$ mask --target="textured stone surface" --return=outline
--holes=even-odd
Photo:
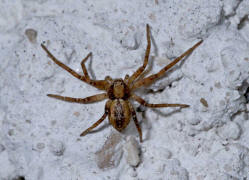
[[[249,71],[249,0],[212,0],[208,1],[194,0],[117,1],[113,0],[99,1],[68,1],[48,0],[31,1],[23,0],[21,1],[0,1],[0,115],[0,180],[9,180],[23,178],[30,180],[109,179],[167,179],[171,180],[196,179],[249,179],[249,157],[248,153],[249,143],[248,103]],[[136,102],[132,103],[138,111],[137,115],[143,131],[144,143],[138,143],[139,155],[128,161],[123,149],[128,143],[127,137],[139,139],[133,120],[123,133],[116,132],[109,124],[107,119],[93,132],[84,137],[79,137],[80,133],[99,119],[104,111],[104,102],[84,105],[64,102],[46,97],[46,94],[51,93],[75,97],[86,97],[101,92],[77,80],[50,60],[40,46],[42,42],[56,57],[82,75],[80,62],[91,50],[93,57],[86,65],[92,78],[101,79],[108,75],[114,78],[122,78],[127,74],[131,74],[142,64],[146,46],[145,28],[147,23],[151,26],[152,46],[148,69],[146,75],[155,73],[194,44],[200,39],[204,40],[203,44],[154,84],[136,92],[151,103],[182,103],[189,104],[190,108],[183,109],[171,108],[153,109],[141,107]]]
[[[134,137],[130,137],[127,141],[125,145],[124,146],[126,153],[126,160],[129,165],[135,167],[139,164],[141,160],[140,159],[139,153],[140,155],[138,143],[135,139]]]

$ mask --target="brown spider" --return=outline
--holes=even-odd
[[[47,94],[47,96],[66,101],[85,104],[100,101],[105,99],[109,99],[105,105],[105,111],[102,117],[89,128],[82,132],[80,136],[84,136],[97,126],[102,122],[103,122],[107,115],[110,123],[114,128],[120,132],[127,127],[130,121],[131,116],[134,121],[140,137],[140,142],[142,142],[142,132],[137,119],[135,110],[129,100],[132,99],[136,101],[145,106],[153,108],[170,107],[180,107],[182,108],[189,107],[189,105],[183,104],[152,104],[148,103],[143,99],[135,94],[133,91],[143,86],[146,86],[152,83],[156,80],[163,76],[166,71],[172,67],[184,57],[188,55],[196,48],[202,43],[202,40],[197,43],[196,44],[174,60],[169,64],[162,68],[158,73],[154,74],[140,80],[139,77],[143,72],[147,66],[151,47],[150,32],[150,28],[148,23],[146,27],[147,39],[147,47],[144,59],[143,65],[136,70],[132,75],[133,76],[126,75],[124,79],[113,79],[109,76],[105,77],[105,80],[94,80],[89,77],[85,64],[86,60],[93,54],[91,52],[82,60],[81,65],[84,75],[85,76],[80,75],[70,68],[55,58],[43,44],[40,45],[46,52],[49,57],[58,65],[75,77],[82,81],[91,85],[100,90],[106,91],[107,92],[95,95],[84,98],[76,98],[68,97],[52,94]]]

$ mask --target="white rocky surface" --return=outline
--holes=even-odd
[[[187,179],[208,180],[249,179],[249,130],[248,115],[249,89],[249,0],[191,0],[117,1],[113,0],[97,1],[84,0],[80,1],[37,0],[5,1],[1,0],[0,5],[0,115],[0,180],[24,179],[29,180],[125,179],[154,179],[183,180]],[[146,46],[145,27],[147,23],[151,26],[152,46],[148,74],[156,72],[166,64],[189,48],[200,39],[205,40],[193,53],[167,73],[167,75],[152,85],[136,93],[153,103],[186,103],[192,107],[180,110],[175,108],[157,109],[144,108],[137,103],[133,103],[138,111],[137,115],[143,131],[144,142],[134,146],[129,157],[135,157],[135,161],[127,160],[127,146],[130,142],[129,137],[139,139],[133,121],[122,134],[117,132],[109,124],[107,119],[94,132],[80,138],[80,133],[100,118],[104,110],[104,102],[84,105],[64,102],[46,97],[47,92],[75,97],[84,97],[99,93],[99,91],[79,81],[52,62],[39,45],[43,42],[57,58],[78,72],[82,73],[80,62],[89,52],[93,52],[93,57],[87,64],[91,77],[101,79],[108,75],[114,78],[122,77],[133,72],[142,64]]]
[[[140,162],[141,161],[139,148],[138,143],[135,139],[134,137],[130,137],[127,141],[125,145],[124,144],[124,148],[126,153],[126,158],[127,162],[130,166],[134,166],[134,167],[138,166],[138,165]]]

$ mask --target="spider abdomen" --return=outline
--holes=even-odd
[[[128,101],[121,99],[116,99],[112,101],[110,106],[109,121],[110,123],[116,130],[121,131],[126,128],[130,121],[130,111],[128,103]]]

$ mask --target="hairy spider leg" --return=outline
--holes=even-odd
[[[142,131],[140,127],[139,122],[138,122],[135,110],[131,103],[129,101],[128,105],[129,103],[129,107],[132,115],[132,118],[135,124],[137,130],[139,134],[140,142],[142,142]]]
[[[130,76],[127,74],[126,73],[124,80],[125,83],[128,84],[128,81]]]
[[[144,61],[143,65],[136,70],[129,79],[128,82],[128,86],[130,86],[133,82],[134,81],[140,76],[146,67],[148,63],[149,56],[151,47],[150,28],[148,24],[146,26],[147,42],[147,47],[144,59]]]
[[[84,76],[82,76],[77,73],[73,70],[64,64],[54,57],[50,51],[42,44],[41,45],[41,46],[43,49],[52,60],[59,66],[68,72],[72,75],[80,80],[84,81],[84,82],[89,84],[90,85],[94,86],[94,87],[99,89],[101,90],[105,90],[105,89],[108,84],[108,82],[104,80],[94,80],[88,79]]]
[[[166,71],[172,67],[177,63],[184,57],[188,55],[193,52],[193,50],[199,46],[203,41],[204,40],[201,40],[192,47],[186,51],[180,56],[176,58],[176,59],[169,64],[167,65],[158,72],[159,73],[153,74],[151,75],[146,78],[140,80],[134,83],[132,87],[132,90],[134,90],[141,87],[142,86],[146,86],[152,83],[157,79],[163,76]]]
[[[101,118],[91,126],[80,134],[80,136],[84,136],[88,133],[93,129],[98,126],[98,125],[104,121],[107,116],[108,115],[111,103],[111,100],[107,101],[107,102],[105,106],[105,111]]]
[[[47,96],[61,100],[69,102],[80,103],[84,104],[96,102],[103,100],[107,98],[108,98],[108,97],[107,93],[101,93],[103,94],[99,94],[91,96],[84,98],[75,98],[64,96],[62,96],[54,94],[47,94]]]

